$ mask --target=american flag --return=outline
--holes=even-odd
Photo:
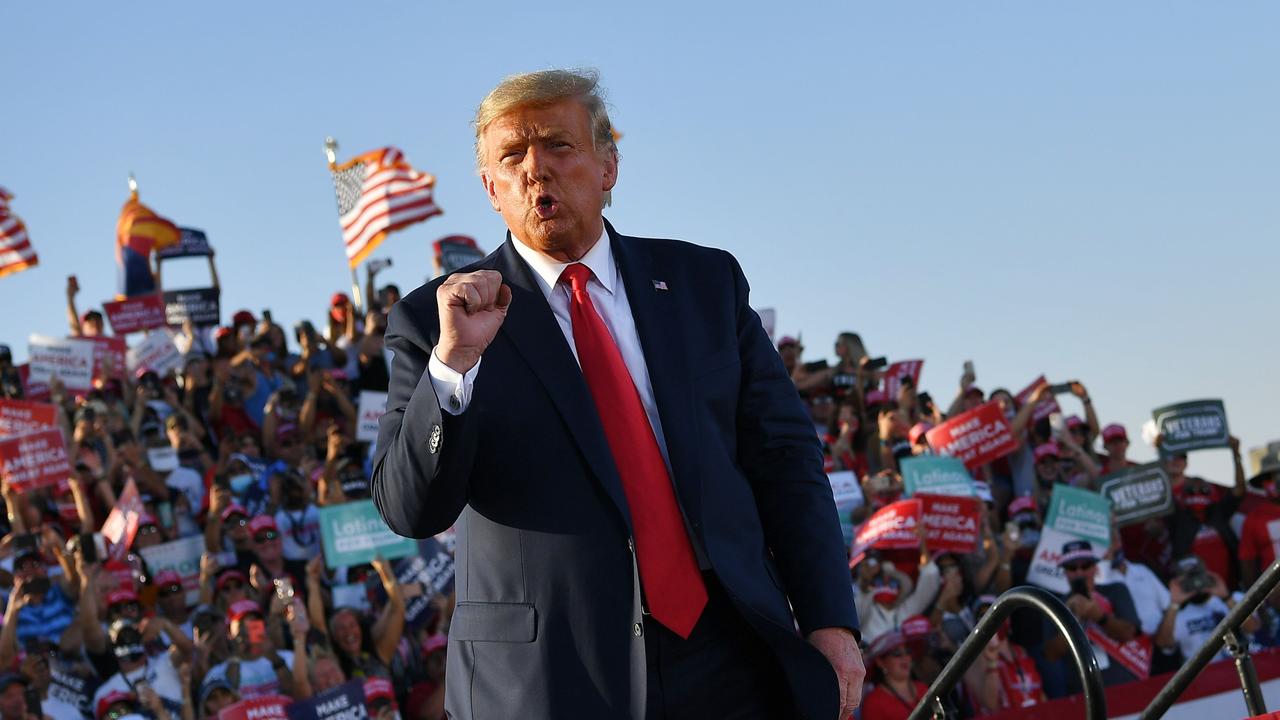
[[[13,195],[0,186],[0,277],[36,266],[38,262],[37,256],[29,241],[25,226],[21,220],[10,212],[9,203]]]
[[[432,191],[435,180],[433,176],[416,170],[408,164],[400,150],[393,147],[385,147],[359,156],[341,165],[332,166],[339,214],[350,267],[356,267],[379,245],[388,233],[443,213],[433,202]]]

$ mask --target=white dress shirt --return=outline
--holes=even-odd
[[[611,242],[607,232],[602,231],[601,237],[579,261],[593,271],[587,287],[592,303],[618,348],[637,389],[669,471],[670,463],[648,370],[623,282],[611,252]],[[571,291],[568,284],[559,282],[560,275],[569,264],[556,261],[530,248],[513,238],[513,245],[520,256],[532,269],[536,282],[546,298],[571,352],[577,358],[570,313]],[[441,409],[455,415],[462,413],[469,405],[473,386],[481,364],[477,362],[465,375],[446,366],[433,352],[429,361],[428,369]]]

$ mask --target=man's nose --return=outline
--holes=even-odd
[[[535,146],[531,148],[526,152],[524,160],[525,173],[531,181],[540,181],[544,180],[548,177],[549,171],[548,158],[543,157],[544,154],[541,148]]]

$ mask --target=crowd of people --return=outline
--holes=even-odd
[[[406,623],[406,603],[425,589],[401,582],[389,561],[330,569],[322,556],[318,509],[369,497],[371,447],[355,438],[359,392],[386,392],[389,373],[382,346],[388,310],[400,297],[394,285],[375,290],[371,274],[363,313],[343,293],[333,295],[322,330],[303,320],[287,331],[267,312],[235,311],[227,327],[184,327],[174,340],[185,355],[174,372],[108,373],[88,392],[70,392],[55,380],[50,388],[75,472],[68,482],[23,493],[0,484],[8,515],[0,520],[0,587],[7,587],[0,650],[0,719],[113,720],[134,713],[162,720],[209,718],[241,699],[277,695],[303,699],[361,678],[371,715],[429,720],[441,718],[451,594],[434,592],[420,622]],[[1050,390],[1043,386],[1021,405],[1007,389],[981,390],[968,364],[947,408],[905,378],[894,398],[884,393],[883,363],[871,357],[857,335],[845,332],[835,344],[836,363],[804,363],[799,341],[783,337],[777,349],[812,417],[829,472],[856,472],[865,499],[850,519],[855,526],[904,494],[900,460],[933,452],[926,436],[931,427],[988,401],[999,403],[1021,444],[1015,452],[972,472],[986,509],[978,553],[933,553],[922,535],[919,549],[868,551],[850,565],[869,675],[861,716],[878,720],[906,716],[929,683],[1003,590],[1024,583],[1052,490],[1059,483],[1096,490],[1101,476],[1129,466],[1129,432],[1119,424],[1101,426],[1085,384],[1069,384],[1078,411],[1057,429],[1030,411]],[[1165,460],[1176,503],[1173,514],[1115,530],[1112,545],[1101,553],[1082,540],[1061,548],[1061,565],[1074,590],[1063,600],[1081,622],[1117,644],[1146,640],[1151,674],[1174,668],[1189,656],[1275,553],[1272,521],[1280,517],[1277,472],[1263,472],[1248,480],[1234,439],[1235,476],[1214,484],[1190,473],[1185,453]],[[988,645],[951,699],[962,716],[981,716],[1044,702],[1075,691],[1063,640],[1037,617],[1016,615]],[[172,570],[151,574],[142,550],[193,535],[204,539],[197,594]],[[131,479],[145,508],[123,560],[105,550],[97,534]],[[108,332],[100,311],[77,312],[74,281],[66,287],[70,335],[90,337]],[[1268,605],[1242,628],[1257,646],[1280,645],[1280,612]],[[17,400],[25,393],[8,348],[0,345],[0,394]],[[1133,681],[1140,672],[1097,649],[1107,684]],[[176,450],[177,468],[154,469],[151,450]]]
[[[432,720],[443,717],[444,661],[452,595],[432,592],[426,610],[406,623],[406,605],[425,595],[420,582],[402,582],[390,560],[330,569],[323,558],[319,508],[369,498],[370,443],[356,441],[356,399],[360,390],[387,391],[388,373],[381,346],[388,308],[400,297],[394,286],[383,287],[362,314],[344,294],[334,294],[323,331],[303,321],[287,332],[268,313],[235,312],[227,327],[185,327],[173,340],[184,353],[181,367],[167,374],[106,372],[90,391],[69,391],[56,378],[48,385],[74,471],[66,483],[19,492],[6,481],[0,487],[8,512],[0,521],[0,585],[6,593],[0,651],[0,719],[113,720],[136,714],[160,720],[216,718],[220,710],[245,700],[275,696],[304,700],[360,679],[370,717]],[[145,558],[147,548],[191,537],[203,540],[197,589],[172,569],[153,573]],[[101,531],[131,480],[142,506],[127,553],[112,552]],[[77,313],[74,279],[66,287],[71,337],[92,337],[108,333],[100,310]],[[0,346],[0,398],[22,399],[25,393],[8,346]],[[177,468],[153,469],[155,450],[177,451]],[[452,547],[444,536],[436,547]]]
[[[1028,571],[1041,537],[1053,488],[1061,483],[1098,492],[1101,477],[1131,467],[1129,430],[1119,424],[1102,425],[1086,385],[1068,382],[1058,418],[1035,418],[1034,407],[1052,397],[1053,386],[1042,384],[1021,404],[1008,389],[981,390],[972,365],[967,363],[945,409],[905,376],[895,396],[885,395],[884,358],[871,358],[858,334],[844,332],[835,342],[836,363],[804,362],[800,342],[787,336],[778,343],[779,352],[810,412],[830,471],[854,471],[866,500],[852,512],[855,529],[876,511],[904,497],[901,463],[906,458],[934,454],[927,437],[931,428],[985,403],[997,402],[1019,443],[1016,451],[971,471],[974,489],[984,506],[980,548],[969,554],[932,552],[923,537],[917,549],[871,550],[853,558],[851,570],[869,672],[862,717],[905,718],[927,687],[1002,591],[1028,583]],[[1280,468],[1270,463],[1247,479],[1238,439],[1230,438],[1234,475],[1211,482],[1190,472],[1187,453],[1160,453],[1174,499],[1173,513],[1117,527],[1105,550],[1079,538],[1052,549],[1071,590],[1061,597],[1089,635],[1106,684],[1112,686],[1175,669],[1196,652],[1254,579],[1272,562],[1280,535]],[[981,716],[1033,705],[1080,691],[1076,674],[1066,657],[1066,640],[1037,615],[1018,612],[997,633],[949,700],[962,716]],[[1248,619],[1241,628],[1253,648],[1280,646],[1280,602],[1271,602]]]

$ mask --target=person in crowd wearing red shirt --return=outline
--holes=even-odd
[[[983,650],[980,661],[973,664],[965,676],[965,685],[973,700],[975,715],[987,715],[1006,710],[1016,710],[1033,706],[1047,701],[1034,661],[1021,646],[1011,643],[1009,639],[1009,624],[1007,620]],[[979,620],[994,600],[990,595],[978,600],[982,605],[976,619]]]
[[[876,637],[867,649],[867,656],[872,665],[873,689],[864,696],[860,715],[867,720],[905,720],[916,706],[927,690],[927,685],[913,678],[913,660],[905,638],[901,632],[893,630]]]
[[[1263,491],[1267,502],[1254,507],[1246,517],[1241,532],[1239,551],[1240,567],[1243,586],[1251,585],[1257,578],[1276,558],[1276,548],[1280,543],[1280,468],[1264,468],[1260,473],[1249,479],[1248,484]]]
[[[1231,437],[1229,441],[1234,461],[1234,485],[1228,489],[1199,477],[1186,475],[1187,457],[1185,453],[1172,454],[1164,464],[1171,483],[1176,510],[1167,523],[1172,535],[1173,553],[1175,557],[1194,555],[1201,559],[1209,571],[1224,579],[1229,587],[1236,587],[1239,580],[1235,559],[1240,542],[1230,522],[1246,493],[1245,474],[1237,437]]]
[[[1129,441],[1124,426],[1117,423],[1112,423],[1103,428],[1101,433],[1103,444],[1106,454],[1101,473],[1105,475],[1137,464],[1127,460],[1127,450],[1129,446]]]

